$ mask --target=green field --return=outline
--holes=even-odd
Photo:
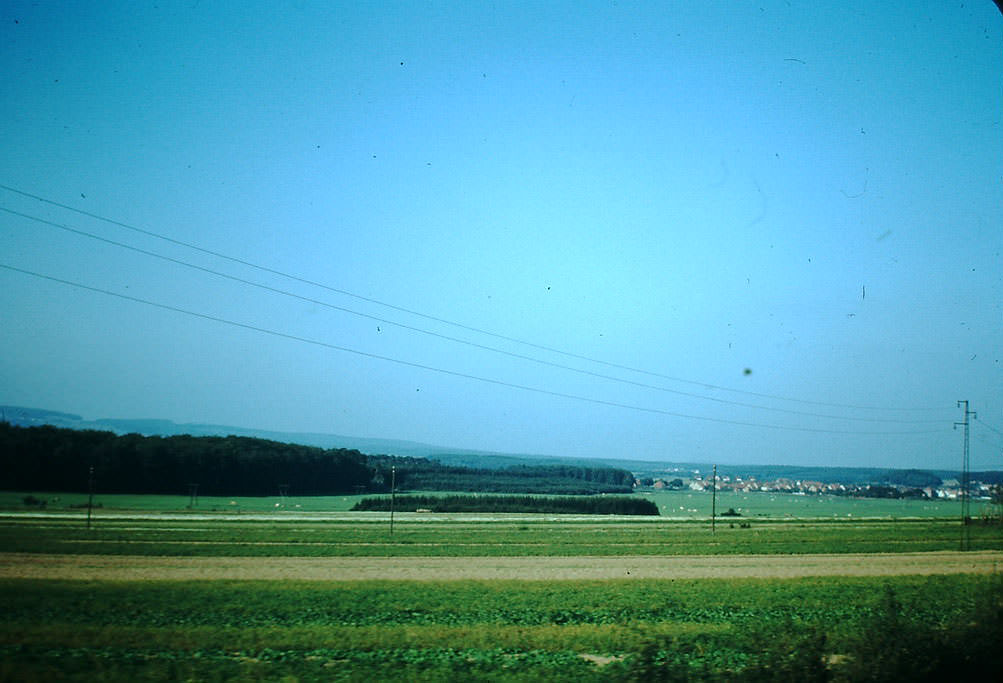
[[[887,518],[960,518],[960,503],[955,500],[922,500],[859,498],[829,495],[801,495],[785,493],[758,492],[754,493],[719,492],[716,497],[717,514],[732,508],[746,518],[809,518],[854,519],[878,517]],[[671,492],[653,492],[650,496],[659,507],[661,516],[707,518],[711,516],[712,498],[710,493],[685,491]],[[972,501],[972,515],[977,517],[984,506],[988,509],[988,502]]]
[[[198,496],[195,506],[189,496],[110,494],[95,494],[93,500],[95,512],[127,510],[134,511],[224,513],[291,511],[327,512],[347,511],[365,496],[290,497],[283,499],[277,495],[273,497],[224,497]],[[0,510],[14,510],[25,511],[24,498],[29,495],[46,502],[45,510],[51,512],[67,512],[84,508],[88,502],[88,494],[81,493],[12,492],[0,492]]]
[[[719,492],[716,498],[718,515],[732,508],[747,519],[824,518],[828,519],[893,518],[960,518],[960,503],[955,500],[921,500],[858,498],[827,495],[814,496],[765,492],[753,493]],[[102,510],[136,510],[203,513],[286,512],[347,512],[359,501],[372,495],[308,497],[199,497],[193,506],[190,496],[95,494],[94,505]],[[712,508],[712,495],[706,492],[680,491],[649,491],[634,495],[654,501],[663,517],[691,519],[709,519]],[[28,495],[47,501],[46,511],[69,511],[87,505],[88,495],[80,493],[0,492],[0,510],[24,510],[23,498]],[[988,501],[975,500],[970,506],[974,517],[993,511]],[[455,495],[457,492],[420,492],[424,495]]]
[[[7,680],[185,680],[242,680],[490,680],[654,680],[661,673],[699,679],[788,676],[790,680],[816,680],[826,671],[820,663],[867,650],[875,637],[888,648],[882,666],[892,675],[923,673],[916,656],[940,667],[955,666],[965,653],[951,644],[957,628],[983,638],[999,637],[999,625],[986,610],[986,599],[1000,599],[998,577],[904,577],[880,581],[834,578],[806,582],[772,580],[648,582],[429,582],[418,585],[384,582],[341,584],[282,582],[141,583],[0,581],[5,618],[0,630],[1,674]],[[860,672],[859,661],[835,670],[852,681]],[[937,644],[937,660],[918,648]],[[895,642],[883,629],[896,627]]]
[[[236,579],[221,572],[197,581],[0,578],[0,680],[184,680],[389,681],[828,680],[895,680],[966,675],[991,680],[1002,664],[998,644],[1003,641],[1003,580],[998,573],[921,576],[704,579],[328,581]],[[102,554],[112,564],[125,555],[205,558],[256,556],[276,567],[290,557],[435,557],[485,563],[498,556],[610,557],[957,551],[962,529],[956,518],[895,512],[921,501],[800,500],[800,495],[763,499],[763,508],[742,505],[742,517],[718,520],[713,534],[698,493],[656,493],[662,510],[696,500],[693,516],[648,518],[541,515],[398,515],[392,536],[387,513],[347,513],[356,497],[291,500],[276,511],[277,498],[227,500],[187,510],[188,497],[98,496],[90,527],[71,496],[26,513],[21,494],[0,495],[0,547],[30,566],[32,554],[47,553],[83,559]],[[1003,551],[1003,527],[977,524],[967,527],[972,550]],[[739,499],[721,495],[717,503],[739,510]],[[859,502],[851,517],[832,510]]]
[[[9,552],[80,554],[214,556],[589,556],[918,552],[958,550],[962,531],[956,520],[758,521],[743,529],[740,522],[719,522],[713,534],[709,522],[638,522],[634,517],[553,519],[540,520],[526,514],[513,519],[455,515],[430,516],[415,513],[398,516],[391,536],[387,516],[355,518],[346,513],[335,519],[315,520],[277,516],[273,519],[241,517],[162,519],[155,517],[95,516],[89,530],[83,517],[27,518],[0,518],[0,545]],[[1000,526],[978,525],[967,528],[972,550],[1003,550]]]

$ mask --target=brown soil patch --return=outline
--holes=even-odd
[[[89,580],[207,580],[218,579],[307,580],[311,581],[512,579],[525,580],[575,580],[773,577],[919,575],[970,573],[994,573],[1003,568],[1003,553],[996,551],[862,554],[591,557],[254,557],[177,557],[0,553],[0,578],[23,578]]]

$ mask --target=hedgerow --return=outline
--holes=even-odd
[[[642,515],[656,516],[660,513],[657,506],[650,500],[625,496],[590,496],[568,497],[530,496],[435,496],[406,495],[393,497],[378,497],[362,499],[353,507],[352,511],[387,511],[391,509],[414,512],[420,510],[441,513],[473,512],[488,513],[536,513],[559,514]]]

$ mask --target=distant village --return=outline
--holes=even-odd
[[[960,481],[956,479],[945,479],[940,484],[920,487],[888,483],[852,484],[783,478],[771,480],[759,480],[751,476],[747,477],[724,475],[717,475],[716,491],[753,492],[776,492],[807,495],[832,495],[875,498],[961,499],[963,489]],[[668,490],[711,491],[714,485],[712,476],[693,472],[689,477],[661,478],[644,477],[636,480],[636,487]],[[988,500],[999,494],[999,486],[976,480],[970,480],[968,490],[970,498]]]

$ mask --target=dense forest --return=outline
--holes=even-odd
[[[631,471],[609,467],[587,467],[556,465],[519,465],[496,469],[447,466],[428,459],[384,456],[370,456],[369,462],[377,468],[380,476],[388,486],[391,467],[396,466],[396,490],[429,491],[510,492],[576,495],[604,493],[632,493],[634,478]]]
[[[651,500],[622,496],[558,497],[524,496],[493,496],[397,496],[392,501],[391,497],[366,498],[358,502],[352,509],[358,511],[387,511],[391,509],[410,512],[425,511],[439,513],[473,512],[490,513],[600,514],[659,516],[658,507]]]
[[[251,496],[278,495],[280,490],[289,495],[300,496],[389,491],[393,479],[397,490],[477,491],[563,494],[630,493],[634,476],[629,471],[607,467],[521,466],[498,471],[446,466],[423,458],[363,454],[356,450],[328,449],[238,436],[217,437],[116,435],[110,432],[49,427],[18,427],[0,421],[0,489],[20,491],[87,492],[91,468],[96,493],[147,493],[188,495],[190,484],[197,484],[199,495]]]
[[[188,494],[189,484],[198,484],[200,495],[276,495],[282,485],[298,495],[317,495],[367,490],[374,475],[364,456],[357,451],[338,449],[330,450],[243,437],[146,437],[134,434],[118,436],[110,432],[39,427],[21,428],[0,423],[0,487],[10,490],[68,492],[88,490],[89,469],[93,467],[94,491],[106,493]]]

